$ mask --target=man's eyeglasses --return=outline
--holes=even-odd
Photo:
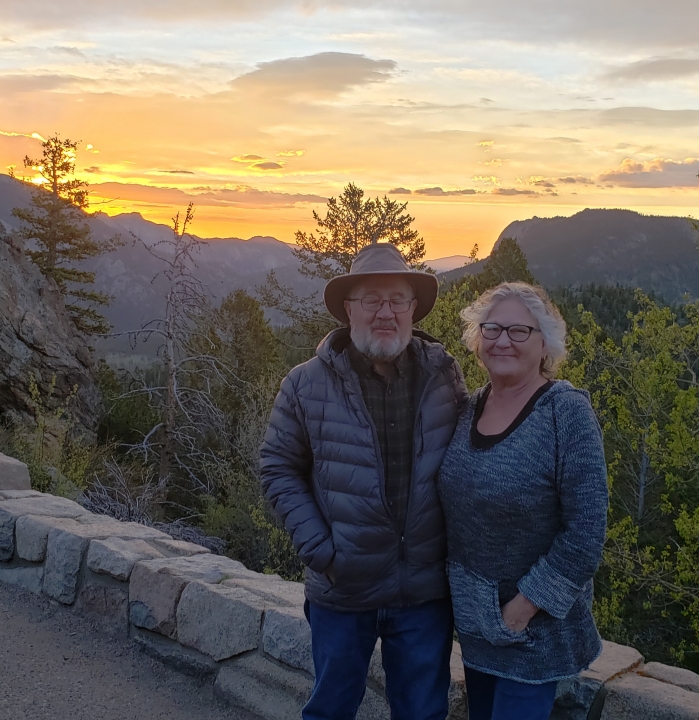
[[[399,299],[385,300],[371,295],[360,298],[347,298],[348,301],[359,301],[362,307],[365,311],[374,313],[379,312],[385,303],[388,303],[392,313],[399,314],[407,312],[411,307],[415,299]]]
[[[532,332],[542,332],[539,328],[519,324],[508,326],[502,326],[496,323],[481,323],[479,326],[482,337],[489,340],[495,340],[500,337],[501,333],[505,331],[512,342],[525,342],[530,336]]]

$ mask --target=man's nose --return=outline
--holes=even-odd
[[[381,319],[391,319],[395,316],[395,312],[390,308],[390,301],[384,300],[382,303],[381,308],[377,311],[376,316]]]

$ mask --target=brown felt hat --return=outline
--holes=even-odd
[[[369,244],[361,249],[354,259],[349,273],[331,279],[327,284],[324,291],[324,302],[329,312],[343,324],[348,325],[349,321],[343,302],[348,298],[352,286],[362,279],[379,276],[403,276],[414,286],[417,303],[413,317],[413,323],[420,322],[432,309],[437,298],[439,284],[435,275],[413,270],[409,267],[400,251],[390,243]]]

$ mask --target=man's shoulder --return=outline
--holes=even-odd
[[[298,365],[291,369],[282,382],[282,386],[292,387],[297,393],[305,387],[314,383],[322,382],[328,375],[328,366],[321,358],[315,356],[310,359]]]

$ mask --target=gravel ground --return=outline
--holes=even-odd
[[[43,597],[0,583],[0,718],[11,720],[252,720],[252,716],[224,705],[213,697],[211,681],[200,681],[171,669],[140,651],[135,644],[127,640],[117,640],[101,632],[82,618]]]

